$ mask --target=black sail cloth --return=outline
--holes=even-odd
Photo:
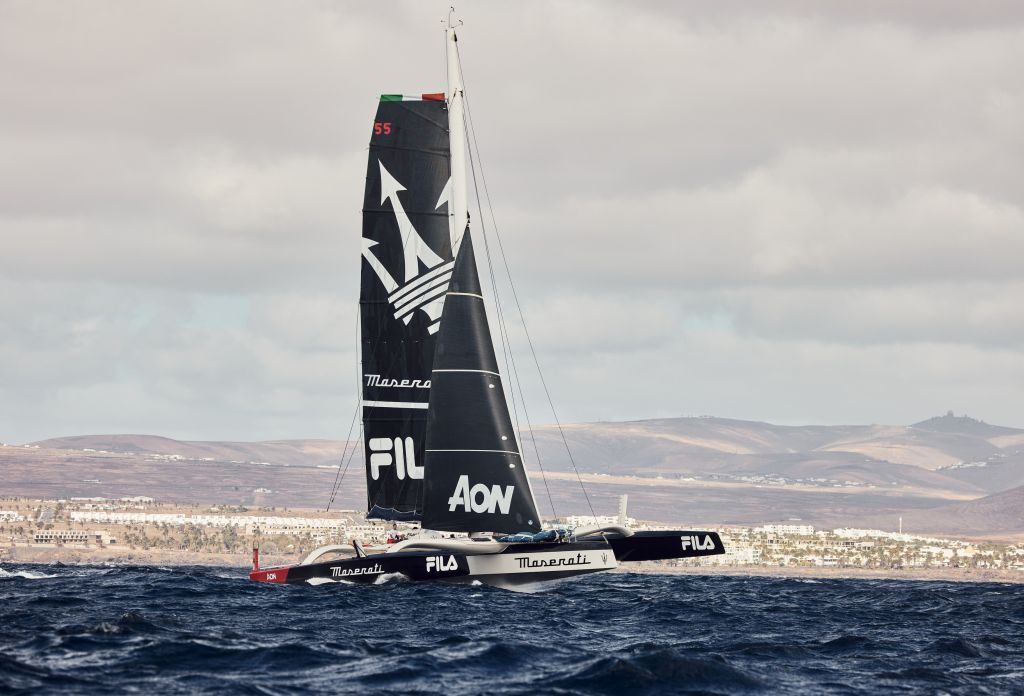
[[[422,496],[426,420],[436,339],[453,265],[448,209],[450,162],[448,116],[443,99],[428,94],[420,101],[385,95],[378,106],[370,142],[363,211],[360,311],[364,439],[369,518],[419,520]]]
[[[438,333],[431,383],[424,467],[427,472],[422,522],[424,527],[437,530],[466,532],[481,531],[508,532],[541,530],[540,519],[516,440],[493,347],[477,273],[470,234],[467,228],[459,246],[453,279],[445,303],[443,322]]]

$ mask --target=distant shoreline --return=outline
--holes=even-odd
[[[894,570],[843,567],[757,566],[670,566],[654,563],[628,563],[611,572],[648,574],[750,577],[771,577],[801,579],[916,580],[936,581],[1024,583],[1024,571],[1009,569],[966,568],[909,568]],[[219,566],[249,570],[251,558],[247,555],[222,553],[206,553],[136,549],[132,550],[94,549],[69,547],[55,548],[7,547],[8,555],[0,555],[0,567],[7,563],[20,564],[46,565],[58,562],[71,565],[128,565],[173,567],[188,566]],[[261,555],[261,565],[265,567],[298,563],[302,559],[294,555]]]
[[[46,565],[52,563],[97,565],[184,566],[196,565],[247,568],[251,567],[251,554],[133,549],[87,548],[70,546],[45,548],[19,546],[15,547],[0,547],[0,566],[7,563]],[[261,565],[266,566],[293,564],[301,561],[301,556],[261,554]]]
[[[847,579],[922,580],[931,581],[1024,583],[1024,571],[1009,569],[967,568],[909,568],[888,570],[882,569],[847,567],[758,566],[665,566],[643,563],[622,565],[615,572],[675,575],[702,575],[823,579]]]

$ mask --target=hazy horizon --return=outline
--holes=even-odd
[[[460,43],[469,101],[502,239],[562,423],[704,415],[781,424],[911,424],[953,410],[994,424],[1024,427],[1024,159],[1024,75],[1024,7],[1012,2],[828,5],[792,0],[767,7],[728,2],[708,6],[654,2],[461,3]],[[438,91],[444,85],[443,6],[426,3],[325,3],[299,2],[7,4],[0,28],[0,148],[0,440],[22,443],[74,434],[141,433],[193,440],[248,441],[345,436],[354,403],[360,212],[370,126],[379,93]],[[533,422],[553,422],[535,378],[524,379]],[[519,331],[512,330],[520,368],[530,361]]]
[[[561,422],[563,426],[580,425],[593,425],[636,422],[669,419],[702,419],[756,423],[763,423],[767,425],[798,428],[803,427],[836,427],[849,426],[853,427],[882,426],[900,427],[911,426],[933,418],[952,415],[969,418],[988,425],[1020,430],[1024,430],[1024,426],[1008,423],[995,423],[971,414],[952,414],[948,412],[925,417],[911,423],[889,423],[877,422],[855,423],[850,422],[824,423],[798,422],[778,422],[748,419],[739,419],[708,414],[685,414],[652,418],[627,418],[619,420],[607,420],[570,422]],[[24,445],[62,438],[100,436],[133,436],[165,438],[180,441],[209,442],[268,442],[292,440],[297,441],[323,440],[328,441],[344,441],[346,433],[301,435],[284,438],[269,437],[253,439],[213,438],[199,438],[171,435],[160,432],[72,432],[56,434],[30,441],[7,441],[0,432],[0,441],[9,445]],[[555,423],[535,422],[532,426],[537,430],[557,427]],[[360,435],[357,427],[354,431],[351,440],[357,440]],[[524,432],[528,431],[524,422],[521,428]]]

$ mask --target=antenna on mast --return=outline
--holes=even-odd
[[[448,15],[446,21],[442,19],[442,24],[446,30],[450,30],[463,25],[463,20],[457,20],[457,24],[452,24],[452,16],[455,12],[455,6],[450,6]]]

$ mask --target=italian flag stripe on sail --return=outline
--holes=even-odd
[[[381,102],[421,101],[445,101],[445,93],[424,93],[419,96],[408,96],[400,94],[383,94],[379,97]]]

